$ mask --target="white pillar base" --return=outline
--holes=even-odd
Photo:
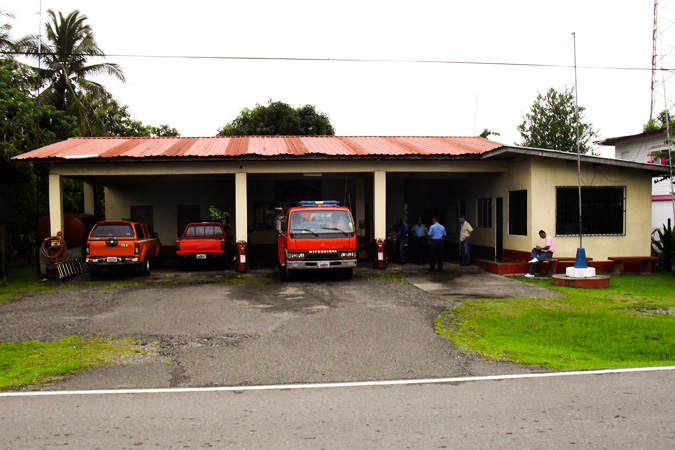
[[[596,270],[592,267],[580,269],[581,268],[567,267],[566,270],[566,276],[572,278],[591,278],[596,276]]]

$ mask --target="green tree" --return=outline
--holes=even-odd
[[[674,118],[670,115],[668,111],[664,110],[665,111],[660,112],[657,117],[648,121],[643,127],[643,132],[648,132],[661,130],[665,130],[668,122],[670,122],[670,127],[672,128],[674,124],[673,123]]]
[[[181,136],[178,131],[168,125],[162,125],[155,127],[150,125],[146,126],[141,121],[132,119],[128,105],[122,105],[115,99],[111,95],[106,93],[102,96],[96,97],[89,94],[86,95],[87,101],[91,107],[95,116],[98,117],[98,121],[92,124],[92,135],[97,136],[122,137],[140,137]]]
[[[3,23],[5,24],[0,25],[0,50],[4,50],[12,47],[12,42],[10,38],[11,28],[11,24],[7,23]],[[0,16],[2,16],[10,18],[14,18],[13,14],[11,13],[0,10]]]
[[[498,132],[494,132],[486,128],[484,128],[484,130],[478,136],[487,139],[489,139],[489,136],[493,135],[496,136],[500,136],[500,133]]]
[[[164,124],[157,127],[149,126],[150,131],[150,135],[154,137],[179,137],[180,135],[177,129],[171,127],[168,125]]]
[[[0,59],[0,120],[0,138],[6,150],[14,155],[78,135],[76,119],[50,105],[41,105],[36,108],[36,100],[30,89],[35,83],[35,74],[27,67],[12,59]]]
[[[664,138],[664,144],[671,144],[674,142],[672,136],[675,135],[675,126],[674,119],[667,110],[661,111],[655,119],[650,119],[643,127],[643,132],[662,131],[665,133],[666,127],[669,126],[668,134]],[[652,151],[650,154],[651,161],[658,161],[665,158],[665,164],[669,164],[671,156],[669,150],[665,149],[666,150]]]
[[[78,124],[83,135],[92,135],[92,121],[96,120],[85,94],[89,94],[89,98],[106,96],[107,92],[103,85],[90,80],[89,77],[106,73],[125,82],[123,71],[116,63],[89,63],[91,58],[104,58],[105,54],[97,44],[90,26],[85,23],[87,17],[76,10],[64,17],[59,11],[58,15],[51,9],[47,11],[50,21],[46,25],[46,42],[41,42],[40,37],[35,35],[24,36],[15,43],[16,50],[23,52],[32,58],[40,60],[40,68],[34,68],[47,86],[41,95],[45,102],[78,118]]]
[[[577,145],[575,99],[572,88],[566,88],[560,92],[550,88],[544,96],[540,91],[529,112],[523,116],[523,121],[517,128],[523,140],[519,145],[521,146],[573,152],[577,153]],[[591,140],[598,135],[598,131],[594,129],[592,124],[583,122],[583,112],[585,108],[579,106],[579,148],[581,153],[585,154],[592,151]]]
[[[245,108],[238,117],[218,130],[217,136],[258,135],[334,135],[335,131],[327,114],[317,111],[313,105],[305,105],[296,109],[285,103],[269,100],[267,105],[256,104],[253,109]]]
[[[78,134],[76,119],[50,105],[44,105],[37,107],[35,98],[31,91],[36,75],[27,67],[11,59],[0,59],[0,192],[3,198],[10,201],[12,206],[0,205],[1,212],[6,215],[1,219],[7,223],[7,242],[8,254],[11,259],[33,256],[36,246],[35,230],[38,219],[47,214],[47,167],[15,162],[12,157],[30,150],[59,141]],[[77,193],[67,185],[64,191],[66,209],[70,207]]]

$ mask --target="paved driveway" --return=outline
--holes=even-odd
[[[237,278],[239,274],[216,272],[185,273],[158,269],[148,278],[137,278],[140,286],[109,288],[107,282],[92,284],[74,282],[74,289],[53,294],[43,294],[0,305],[0,341],[53,340],[69,335],[135,336],[147,344],[159,342],[160,355],[149,361],[127,363],[98,369],[74,376],[55,385],[50,389],[86,389],[277,384],[400,379],[517,373],[538,369],[484,360],[476,355],[462,353],[450,342],[434,332],[434,319],[458,298],[515,295],[550,295],[555,293],[476,269],[447,265],[445,273],[428,273],[421,265],[390,269],[386,273],[401,273],[411,284],[379,280],[368,277],[375,271],[366,267],[357,270],[354,280],[344,281],[314,275],[289,284],[276,281],[240,284],[223,282],[228,278]],[[242,277],[249,280],[268,279],[275,273],[257,268]]]

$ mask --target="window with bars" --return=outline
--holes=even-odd
[[[583,230],[583,234],[600,235],[625,235],[625,187],[613,187],[581,187],[581,202]],[[558,186],[556,190],[556,235],[579,235],[579,188]]]
[[[477,200],[477,210],[478,214],[477,221],[477,226],[484,228],[492,228],[492,203],[490,198],[483,198]]]

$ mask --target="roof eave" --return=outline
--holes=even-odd
[[[114,162],[125,163],[182,162],[227,161],[277,161],[300,160],[306,161],[327,160],[404,160],[463,160],[480,159],[484,153],[467,153],[454,155],[446,154],[435,155],[423,154],[396,155],[384,154],[358,155],[331,155],[319,154],[291,155],[287,154],[279,155],[250,155],[224,156],[164,157],[160,156],[150,157],[123,157],[80,159],[71,159],[59,157],[37,158],[28,158],[18,159],[18,161],[39,164],[66,163],[73,164],[102,164]]]
[[[519,155],[532,156],[536,156],[544,158],[567,160],[577,160],[578,155],[575,153],[552,150],[525,147],[506,146],[483,153],[481,159],[485,159],[496,158],[500,156],[510,156],[515,157]],[[617,159],[600,157],[598,156],[580,155],[580,160],[585,163],[607,165],[611,166],[643,170],[655,173],[654,176],[663,175],[669,175],[668,167]]]

